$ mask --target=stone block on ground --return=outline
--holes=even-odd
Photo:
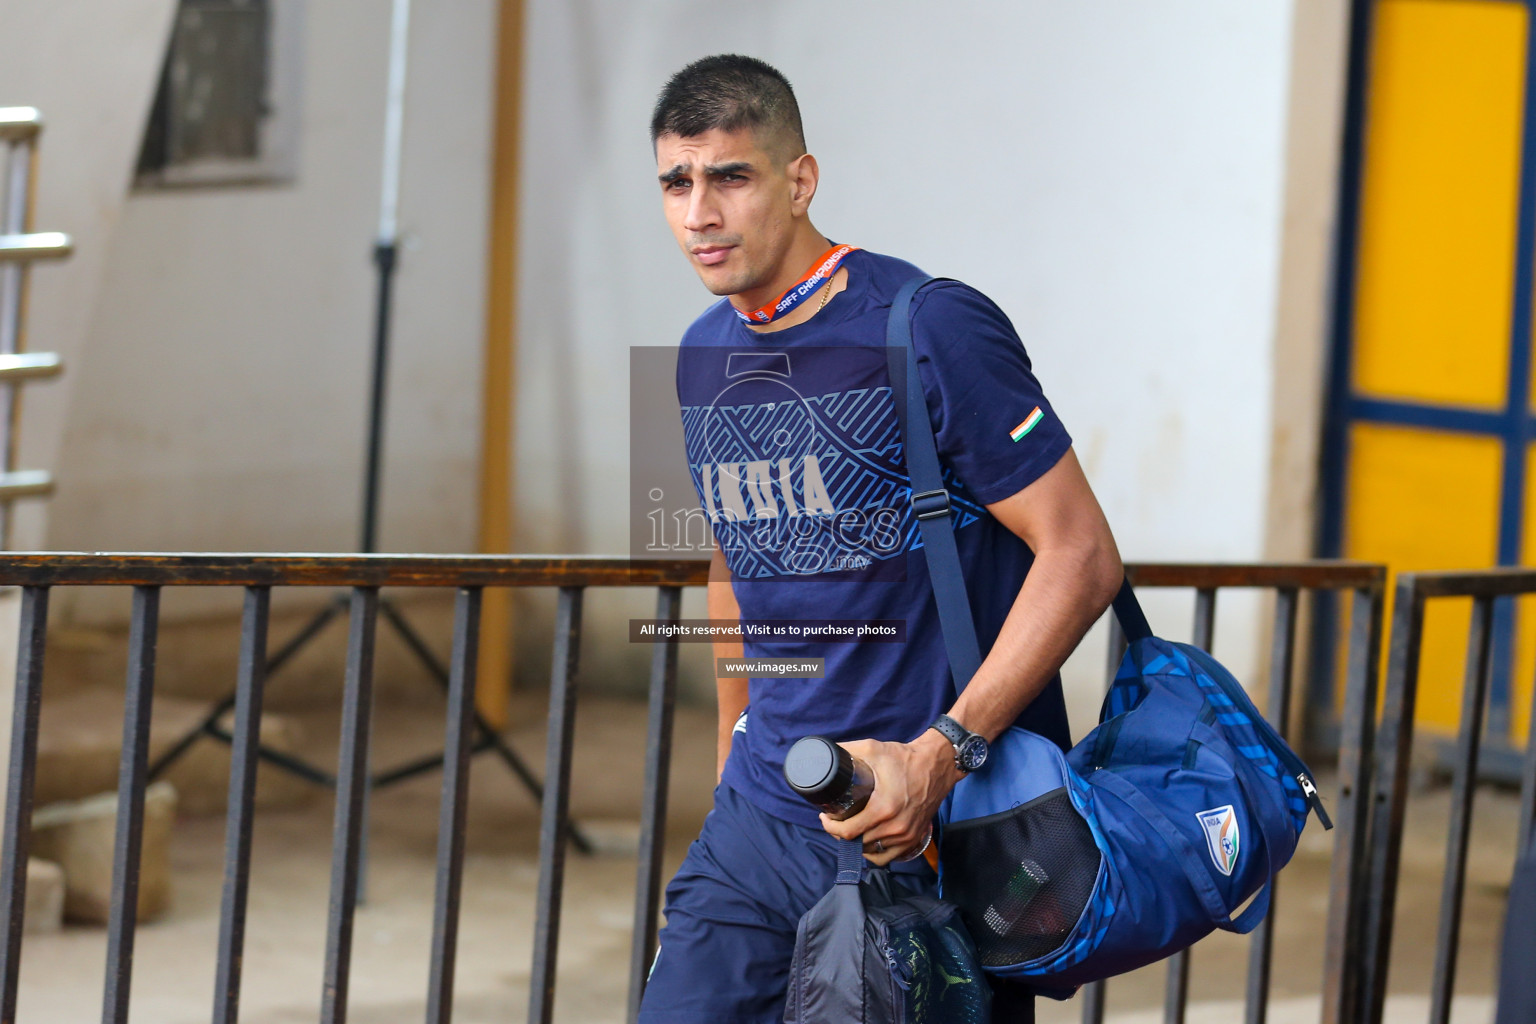
[[[28,860],[24,924],[24,931],[28,933],[58,932],[61,928],[65,893],[64,870],[56,863],[33,856]]]
[[[121,751],[123,692],[105,687],[91,687],[44,700],[39,730],[36,793],[37,806],[81,799],[116,788]],[[222,815],[227,805],[230,747],[212,737],[202,736],[162,776],[177,788],[179,812],[188,815]],[[204,703],[157,696],[152,705],[150,764],[201,722],[209,707]],[[256,803],[258,810],[303,806],[316,795],[319,788],[269,765],[259,767]],[[260,730],[264,744],[283,753],[298,754],[303,737],[300,725],[292,716],[264,714]],[[227,731],[233,726],[231,712],[219,723]]]
[[[231,748],[222,742],[204,736],[161,776],[177,788],[179,813],[189,816],[223,815],[227,809]],[[260,810],[303,807],[321,791],[318,786],[268,763],[258,763],[255,808]],[[292,717],[268,713],[262,716],[260,735],[262,745],[282,753],[298,755],[303,733],[299,722]],[[220,725],[228,733],[233,727],[233,712],[221,719]]]
[[[81,800],[56,803],[37,809],[33,816],[33,853],[62,867],[64,878],[64,918],[74,922],[106,924],[110,908],[113,876],[113,848],[116,828],[117,794],[111,791]],[[168,910],[171,900],[170,840],[176,814],[177,794],[171,783],[160,781],[148,787],[145,794],[143,838],[140,857],[138,921],[152,921]]]
[[[640,822],[636,820],[609,818],[583,818],[572,823],[589,842],[595,853],[606,856],[632,857],[638,854],[640,843]]]

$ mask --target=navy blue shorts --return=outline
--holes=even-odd
[[[792,824],[768,814],[726,785],[715,790],[715,806],[666,891],[666,922],[641,1005],[640,1024],[782,1024],[788,976],[799,918],[831,888],[835,873],[835,842],[824,830]],[[994,1024],[1033,1024],[1033,998],[1024,992],[1003,993],[993,986],[998,1000],[993,1016]],[[923,861],[893,866],[899,880],[915,889],[935,887],[936,877]]]

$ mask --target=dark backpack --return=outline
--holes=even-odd
[[[790,971],[785,1024],[984,1024],[991,1019],[991,990],[955,907],[927,894],[901,891],[887,868],[866,867],[859,841],[838,841],[838,875],[830,891],[800,919]]]

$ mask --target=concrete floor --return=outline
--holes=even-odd
[[[626,992],[635,863],[622,841],[638,817],[645,707],[632,701],[593,697],[582,701],[578,715],[573,813],[600,835],[620,838],[618,852],[569,858],[555,1018],[585,1024],[620,1022]],[[538,824],[536,807],[492,755],[479,756],[472,780],[455,1020],[467,1024],[522,1020],[527,1008]],[[256,822],[241,1018],[245,1024],[286,1024],[317,1019],[321,986],[332,805],[324,796],[297,810],[263,812]],[[437,816],[437,777],[432,775],[375,795],[368,900],[357,916],[349,1020],[362,1024],[420,1021],[425,1003]],[[132,1021],[185,1024],[208,1020],[212,999],[223,837],[222,818],[180,820],[174,839],[175,903],[167,918],[139,929],[134,968]],[[1449,800],[1443,789],[1420,792],[1409,811],[1389,1020],[1424,1021]],[[1513,850],[1515,803],[1507,793],[1480,794],[1467,899],[1455,1021],[1490,1021],[1494,958]],[[1317,1021],[1330,837],[1313,825],[1285,875],[1278,905],[1271,1022]],[[19,1022],[56,1024],[99,1020],[106,937],[100,929],[69,927],[60,934],[27,936],[22,964]],[[713,779],[713,712],[679,708],[668,843],[669,876],[708,809]],[[1247,940],[1219,933],[1196,948],[1192,971],[1192,1023],[1238,1021],[1247,965]],[[426,706],[392,706],[378,710],[375,764],[384,765],[440,746],[441,712]],[[1150,1024],[1161,1019],[1163,968],[1157,966],[1110,982],[1110,1015],[1119,1024]],[[513,743],[542,769],[542,707],[526,697],[518,702]],[[315,758],[334,758],[336,719],[331,712],[311,712],[303,723]],[[1080,1004],[1044,1004],[1041,1022],[1078,1021]]]

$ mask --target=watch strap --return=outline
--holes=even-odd
[[[972,734],[952,718],[946,715],[940,715],[929,727],[936,730],[950,742],[958,754],[962,745]]]

